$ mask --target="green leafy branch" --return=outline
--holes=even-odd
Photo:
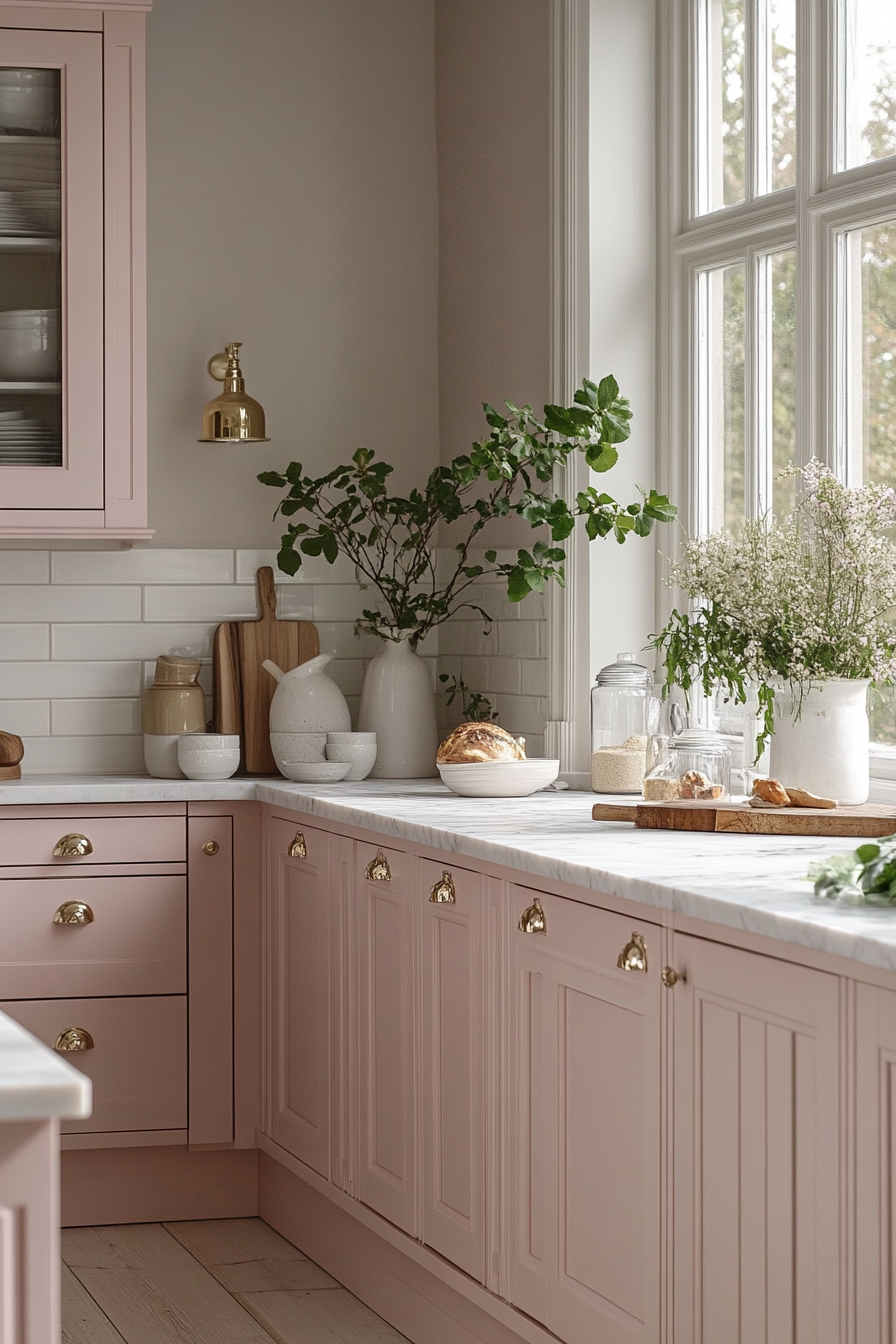
[[[474,722],[492,722],[498,720],[498,712],[493,710],[491,701],[481,693],[471,690],[461,678],[442,673],[438,680],[446,686],[446,701],[449,706],[453,703],[457,696],[461,695],[462,711],[465,719]]]
[[[465,607],[491,625],[491,617],[473,598],[469,588],[485,574],[506,579],[509,600],[519,603],[531,592],[543,592],[550,581],[564,582],[564,542],[582,517],[589,539],[614,534],[620,544],[631,535],[648,537],[655,521],[670,521],[678,513],[665,495],[639,489],[640,500],[626,506],[591,486],[578,494],[572,507],[550,487],[556,470],[578,451],[596,474],[608,472],[618,461],[618,446],[630,437],[631,408],[611,375],[596,384],[586,378],[570,407],[547,405],[540,420],[530,407],[507,404],[507,415],[483,404],[491,434],[466,453],[432,470],[423,489],[413,489],[407,497],[389,494],[388,484],[393,468],[366,449],[357,450],[350,461],[317,478],[306,475],[302,464],[294,461],[282,472],[266,471],[257,477],[263,484],[288,491],[275,512],[288,519],[304,514],[302,521],[288,522],[277,559],[281,571],[295,575],[306,557],[323,556],[331,565],[341,553],[353,563],[360,585],[377,589],[381,604],[364,610],[357,627],[393,641],[408,637],[413,647],[431,630]],[[485,551],[486,565],[474,563],[471,553],[477,538],[490,520],[516,514],[551,537],[519,551],[514,562],[499,562],[495,550]],[[437,531],[443,520],[463,529],[449,577],[436,573]]]

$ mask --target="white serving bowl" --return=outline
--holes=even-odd
[[[347,782],[356,782],[366,778],[375,763],[377,753],[376,734],[353,735],[341,734],[339,736],[368,736],[374,738],[373,742],[355,742],[335,743],[328,740],[326,751],[327,761],[348,762],[351,766],[345,777]]]
[[[291,762],[278,759],[277,763],[280,770],[287,778],[295,782],[312,783],[332,783],[345,779],[351,767],[351,762],[322,761],[318,762]]]
[[[326,757],[327,733],[301,733],[271,732],[270,736],[272,753],[278,762],[282,759],[294,762],[324,762]]]
[[[20,131],[41,135],[51,135],[56,128],[55,72],[47,70],[7,70],[0,72],[0,125],[9,133]]]
[[[191,733],[178,736],[177,745],[177,761],[184,775],[192,780],[219,780],[231,777],[239,767],[240,759],[239,735],[225,734]]]
[[[548,786],[558,777],[560,761],[535,758],[521,761],[503,762],[492,761],[457,764],[439,764],[437,768],[444,783],[456,794],[467,797],[519,797],[526,796]]]

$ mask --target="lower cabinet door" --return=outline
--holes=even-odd
[[[658,1344],[660,1325],[660,1126],[661,1104],[660,1019],[660,930],[569,900],[514,886],[511,890],[511,1038],[516,1082],[512,1130],[510,1299],[569,1344]],[[616,964],[628,945],[630,970]],[[683,1333],[675,1344],[691,1343]]]
[[[62,1057],[90,1078],[93,1085],[93,1109],[89,1119],[62,1122],[62,1133],[91,1133],[187,1129],[188,1119],[187,1090],[187,1000],[185,996],[4,1001],[0,1008],[51,1048],[67,1033],[72,1044],[86,1047],[63,1053]]]
[[[417,1187],[415,1165],[416,1078],[415,1063],[414,903],[420,894],[412,890],[409,858],[403,851],[357,843],[356,850],[356,885],[354,945],[351,961],[357,968],[356,1046],[359,1086],[356,1106],[356,1196],[406,1233],[417,1237]]]
[[[422,1241],[481,1282],[485,1272],[484,1231],[485,1200],[484,1155],[484,1067],[486,1016],[482,974],[484,933],[483,879],[475,872],[420,860],[417,908],[422,930],[421,992],[422,1002]]]
[[[856,1203],[855,1218],[856,1240],[856,1344],[875,1344],[896,1339],[896,993],[860,983],[856,988]]]
[[[841,1339],[840,1294],[840,1195],[839,982],[835,976],[693,937],[675,935],[674,970],[683,975],[669,992],[674,1021],[673,1339],[696,1344],[725,1344],[729,1341],[780,1341],[784,1344],[836,1344]]]
[[[329,1178],[331,1129],[331,929],[329,887],[330,835],[274,816],[269,823],[267,848],[266,963],[269,969],[268,995],[267,1102],[266,1130],[276,1142],[323,1176]]]

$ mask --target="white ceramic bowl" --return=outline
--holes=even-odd
[[[375,734],[364,734],[373,738],[373,742],[357,742],[335,743],[328,741],[326,748],[327,761],[349,762],[350,768],[345,777],[347,782],[356,782],[366,778],[375,763],[377,752]],[[340,736],[356,736],[347,734]]]
[[[286,777],[296,782],[315,783],[332,783],[345,779],[351,767],[351,763],[326,761],[318,762],[293,762],[277,760],[278,767]]]
[[[270,732],[272,754],[277,762],[282,759],[294,762],[324,762],[327,739],[327,733],[302,733]]]
[[[330,731],[327,735],[327,745],[376,745],[376,732],[370,732],[340,731],[336,732]]]
[[[186,778],[197,780],[216,780],[230,778],[239,767],[240,759],[239,735],[194,733],[179,736],[177,743],[177,762]]]
[[[550,784],[558,777],[560,761],[534,758],[521,761],[505,762],[478,762],[459,764],[438,764],[438,769],[443,782],[456,794],[467,797],[520,797],[529,795]]]
[[[56,128],[55,72],[38,70],[4,70],[0,79],[0,124],[8,134],[23,131],[43,135],[51,135]]]

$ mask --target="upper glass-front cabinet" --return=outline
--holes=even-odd
[[[136,6],[102,12],[34,7],[34,28],[9,27],[0,7],[0,536],[146,536],[145,461],[145,283],[144,278],[143,15]]]

